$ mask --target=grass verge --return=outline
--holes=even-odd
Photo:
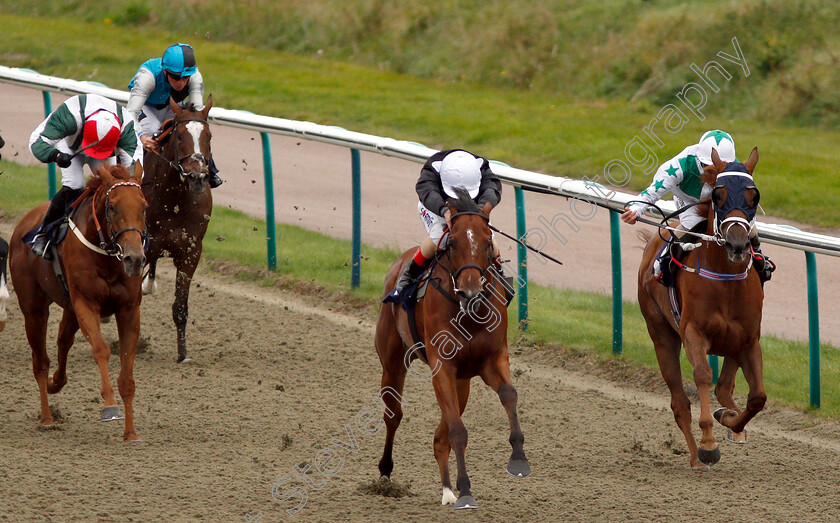
[[[306,288],[310,292],[338,295],[365,309],[373,317],[382,293],[382,277],[398,253],[394,250],[362,247],[361,286],[357,289],[350,289],[350,242],[335,239],[294,226],[278,225],[278,272],[266,272],[264,222],[232,210],[216,207],[205,240],[205,257],[214,266],[233,263],[235,267],[231,271],[241,278],[256,280],[264,284]],[[612,355],[611,297],[603,295],[569,291],[530,284],[529,289],[530,328],[526,334],[518,334],[515,303],[509,310],[509,331],[511,339],[522,347],[537,345],[546,350],[594,354],[604,361],[617,360],[628,362],[641,374],[650,374],[650,370],[658,368],[651,342],[637,304],[628,302],[624,303],[624,353],[618,357]],[[768,395],[775,403],[788,405],[804,411],[809,410],[808,348],[807,344],[763,336],[764,378]],[[4,173],[0,178],[0,220],[12,222],[46,197],[45,170],[40,167],[28,167],[3,162]],[[828,345],[822,345],[822,408],[814,412],[821,416],[840,418],[840,351]],[[735,395],[745,397],[747,389],[744,380],[739,377]],[[683,356],[683,376],[691,377],[691,369]]]

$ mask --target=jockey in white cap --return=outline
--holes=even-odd
[[[727,163],[737,161],[734,141],[729,133],[719,130],[712,130],[704,133],[697,144],[689,145],[683,151],[660,166],[654,175],[651,185],[637,196],[636,201],[629,205],[621,216],[622,221],[632,225],[653,204],[669,192],[673,193],[675,205],[680,209],[693,205],[679,213],[680,224],[679,230],[691,231],[707,218],[698,213],[696,204],[709,197],[713,188],[702,181],[703,168],[713,163],[711,157],[713,149],[717,150],[720,159]],[[654,272],[658,278],[661,271],[670,271],[668,260],[672,256],[679,261],[685,252],[676,240],[671,249],[667,250],[664,256],[654,263]],[[754,250],[762,259],[755,264],[763,282],[770,279],[770,274],[775,267],[772,262],[762,263],[765,257],[760,254],[758,238],[753,230],[751,240]],[[677,241],[686,234],[677,232]],[[669,280],[663,277],[660,281],[667,284]]]
[[[420,177],[416,185],[416,190],[420,200],[418,204],[418,213],[428,233],[428,237],[423,240],[409,265],[396,283],[395,290],[398,294],[405,286],[414,281],[422,274],[427,260],[432,258],[438,248],[442,249],[446,246],[440,244],[444,234],[444,227],[449,224],[450,212],[446,204],[446,197],[457,198],[454,187],[463,187],[479,207],[489,202],[494,207],[499,203],[501,196],[501,182],[492,172],[486,159],[460,149],[453,149],[439,152],[431,156],[422,168]],[[493,244],[494,251],[493,255],[497,270],[501,268],[498,255],[499,251],[494,239]]]
[[[85,186],[84,166],[88,165],[93,174],[102,162],[111,165],[118,163],[129,168],[142,157],[142,149],[139,144],[133,121],[126,109],[112,100],[95,94],[75,95],[63,103],[40,123],[30,136],[29,147],[35,157],[43,163],[55,162],[62,170],[62,186],[53,197],[42,222],[42,227],[62,217],[68,205],[80,195]],[[47,235],[38,233],[31,248],[37,256],[44,256],[48,241]]]

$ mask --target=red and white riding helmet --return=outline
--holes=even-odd
[[[82,149],[87,156],[97,159],[104,159],[114,154],[114,151],[121,135],[121,125],[119,119],[111,112],[104,110],[99,110],[87,118],[84,124],[83,132]]]

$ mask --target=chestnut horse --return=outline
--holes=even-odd
[[[69,227],[76,230],[57,246],[58,259],[66,284],[66,289],[55,274],[54,264],[33,254],[29,246],[22,242],[23,235],[38,225],[46,211],[48,204],[43,204],[28,212],[16,227],[10,243],[10,268],[32,352],[34,374],[40,391],[41,409],[40,424],[46,426],[54,424],[46,395],[59,392],[67,382],[66,369],[67,356],[79,328],[92,346],[93,356],[101,372],[102,421],[122,419],[108,372],[110,350],[100,331],[100,319],[115,314],[118,328],[121,366],[118,385],[125,410],[124,441],[140,441],[134,428],[133,403],[135,388],[133,373],[135,354],[140,328],[141,276],[145,258],[143,251],[146,203],[141,190],[142,167],[136,163],[133,177],[123,166],[101,166],[87,184],[93,195],[80,204]],[[50,361],[46,351],[47,321],[51,302],[64,309],[57,339],[58,367],[52,376],[48,376]]]
[[[524,438],[516,411],[517,393],[511,382],[507,341],[507,303],[502,282],[490,265],[493,250],[489,225],[490,203],[480,209],[459,187],[459,199],[448,203],[452,216],[447,250],[436,259],[425,295],[417,302],[415,311],[416,331],[423,346],[414,343],[407,312],[396,303],[383,303],[378,318],[375,343],[383,370],[381,395],[387,408],[384,417],[387,429],[384,452],[378,467],[382,475],[390,477],[393,467],[392,455],[394,436],[402,417],[400,400],[407,371],[422,379],[431,378],[442,416],[434,437],[434,454],[439,466],[442,485],[442,505],[454,503],[456,508],[478,508],[471,493],[465,458],[467,431],[461,417],[468,401],[471,378],[478,376],[497,393],[508,414],[513,451],[507,469],[513,476],[527,476],[531,471],[523,449]],[[390,291],[417,248],[405,252],[391,267],[385,278],[385,291]],[[456,500],[451,486],[448,461],[451,448],[455,451],[457,466],[457,486],[461,496]],[[418,357],[430,366],[432,372],[419,375],[409,364]]]
[[[675,319],[669,300],[669,290],[654,279],[651,268],[664,243],[657,234],[647,244],[640,267],[638,297],[656,353],[661,372],[671,394],[671,405],[677,424],[684,434],[690,451],[690,467],[707,470],[720,460],[720,451],[714,436],[709,394],[712,383],[712,371],[706,357],[709,353],[725,358],[714,393],[722,407],[714,413],[714,418],[731,430],[736,442],[746,442],[745,425],[764,407],[766,396],[763,384],[760,337],[763,291],[757,272],[753,270],[749,236],[754,227],[754,219],[759,193],[751,176],[759,159],[756,147],[745,164],[722,162],[715,150],[712,155],[713,164],[704,169],[703,181],[714,187],[708,207],[707,237],[699,239],[698,247],[688,253],[676,275],[676,299],[682,307],[681,319]],[[690,402],[683,388],[680,365],[680,344],[685,346],[687,358],[694,369],[694,380],[700,396],[700,426],[702,433],[699,449],[692,434]],[[742,370],[749,387],[746,409],[741,412],[732,397],[737,369]]]
[[[172,308],[173,319],[177,329],[177,363],[188,361],[186,345],[186,326],[188,318],[188,304],[191,281],[201,256],[204,238],[212,212],[212,198],[207,179],[211,155],[210,146],[211,135],[207,117],[212,105],[212,94],[202,111],[194,111],[192,107],[183,110],[171,99],[170,105],[176,116],[159,140],[163,144],[162,153],[146,151],[144,158],[146,174],[142,189],[149,204],[148,214],[149,246],[147,250],[148,270],[143,282],[143,294],[150,294],[156,290],[155,273],[157,261],[164,256],[172,257],[177,270],[175,298]]]
[[[7,278],[6,265],[8,256],[9,246],[8,244],[4,239],[0,238],[0,331],[2,331],[6,325],[7,315],[6,307],[9,299],[9,295],[7,287]]]

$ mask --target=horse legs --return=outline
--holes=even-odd
[[[511,381],[508,355],[505,350],[480,374],[484,382],[496,392],[508,415],[510,430],[509,441],[512,447],[512,453],[507,466],[507,472],[513,476],[524,477],[530,475],[530,467],[524,451],[524,435],[521,429],[517,412],[518,394]]]
[[[32,293],[27,292],[26,300],[23,296],[24,288],[18,288],[19,299],[24,317],[27,339],[31,348],[32,356],[33,372],[39,389],[41,412],[40,424],[45,426],[53,425],[54,421],[49,408],[48,397],[48,376],[50,361],[46,351],[46,340],[47,322],[49,315],[49,303],[37,289]]]
[[[110,355],[110,350],[102,335],[100,327],[100,312],[98,304],[93,304],[81,299],[76,299],[73,304],[78,324],[85,337],[91,345],[94,359],[100,371],[101,379],[101,395],[104,401],[104,405],[101,417],[102,422],[122,418],[115,397],[114,389],[111,384],[108,369],[108,363]]]
[[[58,393],[67,382],[66,371],[66,366],[68,353],[74,342],[74,337],[79,328],[78,322],[75,314],[71,308],[64,309],[62,319],[60,323],[57,341],[58,357],[58,366],[54,374],[48,379],[47,386],[47,391],[51,394]]]
[[[395,433],[399,426],[403,415],[401,404],[398,398],[402,396],[406,372],[404,365],[399,362],[397,367],[388,369],[383,369],[380,392],[389,387],[397,391],[398,397],[396,397],[392,394],[382,394],[382,398],[387,408],[383,416],[386,424],[386,440],[382,458],[379,463],[379,469],[382,476],[390,477],[393,470],[393,456],[392,456]]]
[[[142,281],[141,288],[143,296],[144,295],[154,294],[157,288],[157,284],[155,280],[155,275],[157,258],[147,262],[148,268],[147,272]]]
[[[138,302],[136,307],[121,309],[117,313],[117,322],[119,338],[121,368],[118,380],[118,386],[125,410],[125,420],[124,441],[131,442],[141,442],[135,431],[133,416],[133,399],[135,391],[135,383],[133,375],[133,370],[140,327],[140,311]]]
[[[746,409],[735,416],[730,413],[725,413],[721,418],[721,423],[729,428],[735,433],[741,433],[748,422],[759,412],[763,409],[766,402],[766,395],[763,383],[763,364],[760,343],[756,342],[755,346],[744,353],[740,359],[741,368],[749,387]]]
[[[720,415],[722,419],[725,415],[736,416],[741,415],[741,411],[737,406],[733,398],[736,374],[739,367],[737,361],[733,358],[729,357],[725,357],[715,390],[715,394],[718,401],[725,409],[721,415],[716,411],[714,415],[716,418]],[[731,441],[742,443],[746,443],[746,435],[743,433],[737,433],[733,432],[731,436]]]
[[[449,429],[444,416],[442,415],[441,421],[435,433],[433,446],[436,460],[439,466],[442,486],[442,505],[455,504],[457,498],[452,489],[448,464],[451,448],[449,440]],[[460,414],[463,415],[469,396],[470,390],[470,379],[462,379],[457,381],[459,408]]]
[[[681,339],[671,326],[668,321],[646,294],[639,292],[639,299],[642,310],[645,317],[649,334],[653,342],[660,371],[671,395],[671,407],[676,423],[684,435],[689,450],[691,467],[702,467],[697,458],[698,452],[696,442],[691,429],[691,404],[683,386],[680,362]]]
[[[467,431],[460,415],[461,410],[458,392],[458,381],[455,376],[455,369],[445,365],[434,375],[433,384],[437,400],[442,412],[443,419],[448,427],[448,441],[455,454],[458,471],[456,484],[460,495],[455,504],[455,508],[477,508],[477,504],[471,493],[470,482],[466,469],[465,454],[468,438]],[[436,360],[429,362],[434,369]]]
[[[186,341],[186,326],[188,318],[188,304],[191,281],[199,260],[199,255],[195,254],[191,254],[187,256],[177,256],[175,259],[175,264],[177,271],[176,281],[175,300],[172,307],[173,319],[175,323],[177,332],[177,345],[178,355],[177,362],[180,363],[190,361],[187,356]],[[200,246],[196,249],[200,253]]]
[[[700,400],[700,419],[699,423],[702,433],[700,445],[697,457],[702,464],[710,466],[716,464],[720,459],[720,451],[713,432],[714,421],[711,412],[709,395],[712,383],[712,372],[707,359],[707,351],[710,346],[710,342],[696,331],[692,325],[687,325],[684,332],[684,341],[687,357],[694,370],[694,381],[697,387]]]

